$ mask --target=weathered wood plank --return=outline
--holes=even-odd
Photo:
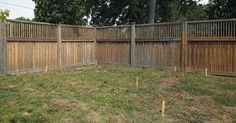
[[[182,35],[181,48],[181,68],[184,72],[186,70],[187,66],[187,42],[188,40],[187,37],[188,39],[187,34],[187,23],[188,22],[184,21],[182,23],[182,29],[181,27],[182,31]]]
[[[0,66],[1,64],[0,68],[1,66],[0,71],[1,73],[5,73],[7,70],[7,65],[6,67],[7,62],[7,58],[6,56],[7,50],[6,52],[7,48],[7,40],[6,42],[7,38],[6,40],[7,37],[6,32],[7,34],[6,29],[6,23],[5,21],[1,23],[0,24]]]
[[[61,47],[62,43],[62,37],[61,33],[62,35],[61,29],[62,31],[61,26],[62,25],[58,25],[57,34],[57,46],[58,44],[57,49],[57,57],[58,67],[61,68],[62,66],[62,51],[61,49],[62,45]]]
[[[130,51],[131,49],[130,54],[131,52],[130,56],[131,62],[131,66],[135,66],[135,53],[136,51],[135,52],[136,48],[135,36],[136,38],[135,31],[135,26],[134,22],[131,26],[131,42]]]

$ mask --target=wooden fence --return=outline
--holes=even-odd
[[[43,70],[47,66],[50,68],[57,68],[93,64],[106,64],[127,65],[136,66],[153,67],[161,69],[189,71],[203,71],[207,68],[210,73],[225,75],[236,75],[236,19],[231,19],[227,20],[192,21],[151,24],[114,26],[100,27],[85,27],[66,25],[59,25],[44,23],[27,22],[10,20],[0,24],[0,49],[0,57],[1,73],[7,73],[22,72]]]
[[[198,21],[194,21],[167,23],[137,25],[124,26],[108,27],[101,27],[97,28],[97,57],[98,63],[102,63],[126,65],[136,66],[153,67],[161,69],[191,71],[197,71],[202,72],[207,69],[209,73],[224,75],[236,75],[236,19],[230,19],[228,20],[220,20]]]
[[[46,68],[52,69],[56,68],[78,66],[80,65],[95,64],[96,61],[95,56],[95,28],[89,27],[84,27],[65,25],[59,25],[44,23],[8,20],[4,23],[2,23],[0,37],[5,37],[1,39],[1,46],[2,50],[1,55],[1,71],[4,73],[27,72],[44,70]]]

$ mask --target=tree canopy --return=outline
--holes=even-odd
[[[131,22],[142,23],[147,23],[148,21],[148,9],[150,5],[148,2],[153,2],[149,0],[129,0],[131,1],[123,0],[90,0],[86,2],[86,6],[87,10],[86,13],[89,18],[91,18],[91,24],[101,25],[128,24],[133,23]],[[155,15],[155,22],[169,21],[184,20],[189,20],[202,19],[204,16],[204,6],[200,4],[198,4],[198,1],[194,0],[157,0],[156,4],[157,4]]]
[[[32,0],[34,1],[36,5],[35,10],[35,19],[36,21],[40,21],[54,23],[74,24],[80,25],[82,24],[85,24],[84,18],[83,18],[85,14],[85,9],[84,2],[81,0]]]
[[[90,24],[101,25],[111,25],[118,24],[116,25],[125,24],[129,24],[130,22],[143,23],[147,20],[146,14],[147,10],[147,0],[88,0],[90,1],[86,1],[86,7],[87,9],[86,14],[88,18],[91,18]]]
[[[78,25],[86,24],[95,25],[120,25],[129,24],[133,22],[140,24],[141,23],[148,23],[148,15],[150,6],[149,2],[154,0],[59,0],[32,0],[36,3],[35,14],[35,20],[53,23],[77,24]],[[198,2],[201,0],[156,0],[155,15],[154,22],[165,22],[172,21],[191,20],[213,19],[226,18],[231,18],[236,17],[236,0],[210,0],[209,4],[203,5]]]
[[[4,21],[9,15],[10,11],[8,10],[4,10],[0,9],[0,22]]]
[[[22,16],[20,17],[15,18],[15,20],[30,21],[32,21],[28,18],[26,18]]]
[[[207,8],[207,15],[209,19],[221,19],[236,18],[236,0],[210,0]]]
[[[164,21],[165,22],[170,21],[187,20],[198,20],[203,19],[205,14],[204,5],[198,3],[198,1],[194,0],[167,0],[165,1],[159,0],[159,3],[157,3],[159,6],[157,13],[157,15],[156,15],[160,21]]]

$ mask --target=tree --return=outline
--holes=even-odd
[[[184,20],[193,20],[200,19],[204,17],[204,6],[200,5],[196,0],[60,0],[62,1],[56,0],[32,0],[36,2],[35,17],[35,21],[41,21],[53,23],[77,24],[79,25],[87,23],[91,25],[119,25],[130,24],[133,22],[140,24],[151,22],[151,23],[156,22],[162,22]]]
[[[133,22],[135,22],[138,24],[152,22],[150,23],[157,22],[177,21],[180,20],[196,20],[205,18],[205,11],[204,13],[205,6],[198,4],[198,1],[194,0],[138,0],[88,0],[90,1],[86,1],[86,12],[87,18],[92,19],[87,21],[92,25],[112,25],[129,24]]]
[[[4,10],[0,9],[0,22],[4,21],[8,16],[9,18],[9,15],[10,11],[8,10]]]
[[[88,0],[87,2],[86,0],[86,4],[87,12],[86,10],[87,18],[91,18],[90,24],[95,25],[112,25],[129,24],[133,22],[139,23],[143,23],[147,20],[146,13],[147,8],[147,4],[146,0]]]
[[[85,14],[85,6],[83,0],[32,0],[34,1],[36,5],[35,10],[35,19],[36,21],[40,21],[52,23],[74,24],[80,25],[85,24],[84,16]]]
[[[236,1],[234,0],[210,0],[208,6],[207,14],[209,19],[221,19],[236,18]]]
[[[205,6],[201,4],[197,3],[200,1],[192,0],[159,0],[157,1],[156,18],[156,22],[164,22],[173,21],[190,20],[197,20],[204,19],[205,17]]]
[[[148,11],[148,23],[154,23],[155,22],[155,18],[156,4],[156,0],[149,0],[148,7],[149,8]]]
[[[198,2],[194,0],[172,0],[169,5],[171,12],[170,19],[168,19],[172,21],[183,20],[197,20],[204,19],[205,14],[204,10],[204,6],[202,4],[198,4]]]
[[[28,21],[32,21],[28,18],[26,18],[22,16],[14,19],[17,20]]]

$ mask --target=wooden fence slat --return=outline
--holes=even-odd
[[[134,22],[131,26],[131,49],[130,47],[131,51],[130,53],[132,54],[130,54],[131,58],[130,57],[131,61],[131,66],[135,66],[135,48],[136,50],[135,44],[136,46],[135,40],[135,36],[136,38],[135,33],[135,25]]]
[[[7,51],[6,53],[7,47],[7,42],[6,44],[7,39],[6,30],[6,23],[5,21],[1,23],[0,24],[0,49],[1,47],[0,54],[0,66],[1,64],[0,68],[1,66],[0,71],[1,73],[5,73],[7,69],[6,63],[7,65],[7,59],[6,55]]]

